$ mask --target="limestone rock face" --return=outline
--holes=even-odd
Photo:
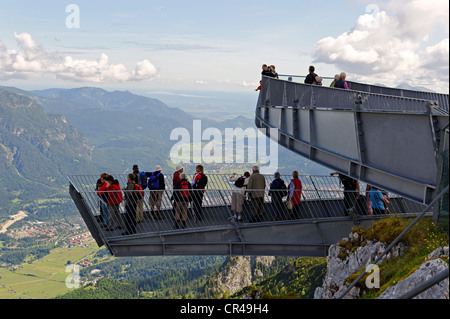
[[[357,273],[362,269],[374,262],[377,257],[385,250],[386,246],[381,242],[365,241],[356,233],[352,233],[340,242],[350,242],[358,244],[349,251],[341,245],[332,245],[329,250],[329,254],[327,258],[327,272],[322,285],[315,290],[314,299],[334,299],[342,295],[348,286],[345,283],[345,279],[349,276]],[[448,268],[448,264],[439,257],[449,257],[449,247],[440,247],[427,256],[423,264],[407,278],[399,282],[394,286],[388,287],[377,299],[393,299],[398,298],[409,292],[418,285],[430,279],[444,270]],[[449,299],[449,278],[446,279],[415,297],[415,299]],[[406,248],[405,244],[399,243],[387,254],[382,258],[381,262],[394,256],[401,256]],[[354,286],[343,299],[355,299],[359,297],[361,293],[360,288]]]
[[[434,251],[427,257],[425,262],[414,272],[407,278],[399,282],[394,286],[387,288],[377,299],[396,299],[409,292],[415,287],[430,279],[444,270],[448,268],[448,264],[439,258],[442,256],[448,257],[448,247],[440,247]],[[413,299],[449,299],[449,280],[447,277],[446,279],[418,295]]]
[[[221,295],[228,294],[232,295],[247,286],[251,286],[254,281],[260,280],[263,276],[262,272],[255,266],[257,265],[265,267],[270,267],[276,257],[272,256],[247,256],[241,257],[234,257],[227,263],[226,267],[222,269],[212,278],[212,282],[214,282],[212,289],[213,293]]]
[[[347,277],[358,272],[359,270],[368,266],[373,263],[378,256],[384,251],[386,247],[384,243],[376,241],[363,241],[358,233],[351,233],[348,237],[343,239],[343,241],[358,241],[365,244],[356,248],[356,250],[349,252],[344,248],[338,245],[331,245],[327,259],[327,272],[322,286],[317,288],[314,295],[314,299],[334,299],[340,296],[348,287],[343,283]],[[391,257],[401,255],[405,248],[404,244],[400,243],[393,248],[390,253],[383,257],[382,261]],[[360,296],[360,289],[355,285],[343,299],[354,299]],[[341,256],[347,256],[344,258]]]

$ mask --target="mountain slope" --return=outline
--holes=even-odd
[[[263,280],[254,285],[246,287],[240,291],[234,294],[231,298],[272,298],[276,297],[285,298],[290,296],[295,298],[306,299],[312,299],[314,296],[315,289],[321,285],[326,273],[326,266],[327,268],[326,258],[315,258],[301,257],[290,263],[282,270],[274,275]]]
[[[110,111],[125,111],[136,114],[144,112],[150,112],[155,116],[167,116],[168,106],[159,100],[134,94],[128,91],[114,91],[110,92],[103,89],[92,87],[81,87],[83,88],[67,89],[53,89],[30,91],[39,96],[48,98],[50,100],[63,100],[72,102],[82,106],[86,106],[90,108],[98,108]],[[171,109],[172,115],[178,109]]]
[[[63,116],[53,116],[46,114],[42,107],[25,95],[14,93],[0,89],[0,178],[1,182],[0,193],[0,213],[4,214],[6,210],[11,209],[11,201],[24,204],[32,202],[41,196],[48,197],[50,193],[59,192],[67,183],[66,175],[70,173],[77,174],[95,172],[95,166],[92,161],[92,153],[93,149],[86,138],[75,129],[67,124]]]

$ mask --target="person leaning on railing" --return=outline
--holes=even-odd
[[[109,216],[108,227],[104,230],[109,231],[113,231],[116,224],[118,229],[123,229],[124,225],[120,212],[120,205],[123,200],[123,196],[120,187],[119,181],[115,179],[110,175],[105,179],[108,184],[106,191],[108,195],[108,206]]]
[[[254,166],[252,170],[252,174],[249,178],[247,188],[250,199],[254,210],[253,217],[249,222],[255,222],[262,221],[264,210],[264,203],[265,185],[266,187],[265,181],[265,177],[259,173],[259,166]]]
[[[360,186],[358,181],[350,177],[345,175],[338,172],[332,172],[329,176],[339,175],[340,184],[341,182],[344,189],[344,202],[345,208],[344,215],[349,216],[351,212],[350,210],[356,210],[356,208],[360,194]]]
[[[135,178],[136,178],[135,174],[131,173],[127,175],[127,186],[122,189],[125,195],[125,213],[123,216],[124,218],[126,231],[121,235],[128,235],[136,233],[136,210],[138,199],[138,193],[135,192],[136,188]]]
[[[205,189],[209,180],[204,172],[204,169],[202,165],[197,165],[195,174],[191,185],[193,189],[193,210],[196,217],[198,221],[201,221],[203,218],[202,206]]]
[[[292,213],[291,213],[295,219],[299,219],[301,215],[301,203],[302,187],[302,183],[299,178],[299,174],[298,171],[294,171],[292,175],[292,179],[289,185],[288,192],[288,199],[287,197],[288,202],[291,202],[292,206]]]
[[[335,85],[334,86],[335,88],[339,88],[349,90],[349,88],[346,81],[346,74],[345,72],[341,72],[340,75],[340,79],[336,81]]]
[[[156,165],[154,172],[149,173],[147,172],[146,174],[148,178],[148,187],[150,191],[149,198],[149,203],[152,217],[155,219],[160,220],[163,218],[160,214],[162,201],[162,197],[165,189],[165,185],[164,174],[160,171],[162,171],[161,165]],[[155,205],[157,211],[155,214],[154,210]]]
[[[186,228],[186,223],[188,216],[188,208],[189,204],[192,200],[192,186],[188,181],[185,173],[180,173],[180,179],[174,187],[174,193],[173,193],[175,208],[175,221],[174,228]]]
[[[249,172],[245,172],[243,176],[240,176],[235,173],[230,177],[230,181],[233,182],[233,190],[231,200],[231,208],[234,214],[234,218],[236,222],[242,222],[242,217],[243,205],[246,191],[250,174]]]
[[[108,223],[108,209],[107,205],[108,197],[106,191],[108,184],[106,181],[106,179],[108,175],[107,173],[102,173],[96,185],[96,191],[99,198],[101,222],[101,227],[107,227]]]
[[[370,193],[370,197],[372,202],[372,206],[373,214],[385,214],[386,212],[386,207],[389,203],[389,201],[384,195],[380,189],[376,187],[372,187],[372,189]]]
[[[283,197],[287,197],[287,188],[284,182],[281,178],[281,174],[277,171],[274,175],[274,180],[271,182],[270,187],[269,195],[275,208],[276,214],[272,217],[272,221],[278,220],[282,220],[282,216],[285,209],[283,202]]]

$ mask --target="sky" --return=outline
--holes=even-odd
[[[298,0],[273,1],[259,0],[222,1],[176,0],[142,1],[95,1],[73,0],[8,1],[0,0],[0,86],[15,86],[23,89],[68,88],[87,86],[134,91],[161,92],[178,90],[187,92],[210,91],[243,92],[254,91],[259,81],[262,63],[274,64],[280,74],[306,75],[309,65],[314,65],[319,76],[331,76],[344,70],[349,80],[392,86],[402,83],[429,88],[438,92],[448,93],[449,73],[449,4],[448,0],[320,1]]]

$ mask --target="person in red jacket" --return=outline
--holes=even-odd
[[[109,175],[106,179],[108,185],[106,189],[108,196],[108,204],[109,216],[108,227],[105,229],[108,231],[113,231],[116,224],[118,229],[123,229],[124,225],[120,212],[120,205],[123,200],[123,196],[121,190],[119,182],[113,176]]]
[[[302,191],[302,184],[299,178],[299,173],[295,170],[292,175],[293,177],[289,185],[288,201],[292,201],[292,208],[293,206],[292,212],[294,216],[296,219],[300,218],[301,201]]]
[[[182,166],[180,165],[179,164],[176,168],[176,170],[173,176],[173,188],[175,188],[175,187],[180,180],[181,180],[180,176],[183,172],[184,170]]]
[[[97,194],[99,197],[100,210],[101,218],[101,227],[107,227],[108,221],[108,217],[107,196],[106,189],[108,185],[106,181],[108,174],[103,172],[100,176],[99,180],[97,182],[96,188]]]

